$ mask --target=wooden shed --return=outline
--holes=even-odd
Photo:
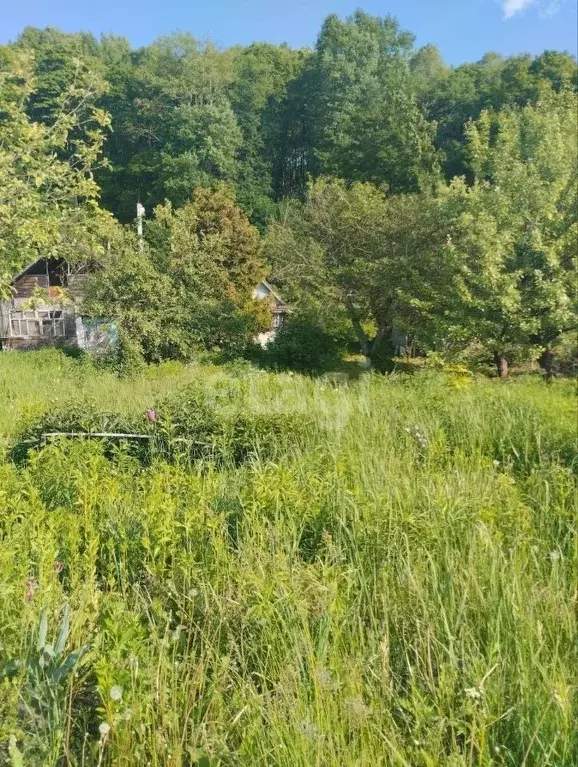
[[[83,282],[90,270],[88,266],[71,266],[65,259],[49,258],[42,258],[30,264],[12,279],[12,297],[8,300],[0,301],[0,343],[2,349],[31,349],[58,342],[76,343],[77,330],[76,315],[77,301]],[[63,288],[71,300],[63,302]]]

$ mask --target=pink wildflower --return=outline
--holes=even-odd
[[[25,586],[26,587],[25,601],[28,603],[32,601],[35,592],[38,586],[37,582],[32,578],[27,579]]]
[[[156,422],[157,418],[156,410],[152,409],[148,409],[146,412],[146,416],[148,421],[151,422]]]

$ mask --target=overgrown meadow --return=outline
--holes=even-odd
[[[576,604],[577,562],[575,493],[576,413],[573,382],[524,377],[505,383],[455,374],[365,375],[352,382],[260,372],[248,366],[163,365],[128,381],[53,351],[0,355],[0,763],[16,765],[401,765],[413,766],[578,765]],[[135,441],[46,438],[53,431],[131,431],[149,438]]]

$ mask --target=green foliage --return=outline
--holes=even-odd
[[[339,323],[331,316],[324,316],[318,309],[306,308],[294,312],[288,316],[274,338],[258,358],[260,363],[281,369],[289,369],[304,373],[320,373],[333,370],[338,366],[346,349],[349,338],[348,329],[343,323]]]
[[[77,102],[88,117],[95,104],[111,114],[113,129],[104,148],[113,172],[96,172],[105,205],[124,223],[133,220],[137,200],[151,208],[168,198],[177,206],[189,200],[194,189],[225,180],[235,186],[239,203],[262,230],[279,200],[288,195],[302,195],[308,180],[321,174],[388,185],[393,192],[412,190],[441,163],[447,180],[469,172],[463,130],[469,119],[477,119],[483,111],[536,103],[546,93],[577,89],[578,69],[573,56],[549,50],[536,57],[487,54],[478,62],[451,68],[445,65],[438,50],[430,44],[414,50],[412,33],[402,30],[392,17],[376,18],[358,10],[344,22],[333,14],[324,21],[314,52],[263,43],[223,50],[182,33],[160,38],[144,48],[132,50],[126,39],[109,35],[97,40],[85,33],[66,34],[52,28],[24,30],[13,48],[34,55],[37,86],[28,103],[26,112],[33,121],[49,124],[59,110],[59,101],[78,72],[98,72],[106,81],[106,92],[96,91]]]
[[[576,95],[564,90],[559,94],[548,93],[537,105],[484,114],[468,126],[468,151],[475,182],[471,187],[464,178],[456,178],[448,185],[440,182],[413,194],[388,195],[371,185],[321,179],[311,184],[304,205],[288,204],[269,229],[264,252],[272,265],[274,280],[292,297],[314,296],[316,300],[346,311],[363,353],[373,364],[387,368],[392,351],[388,343],[394,328],[403,331],[408,341],[415,339],[422,348],[457,352],[473,343],[483,346],[503,377],[510,363],[540,359],[550,375],[556,338],[576,327],[576,162]]]
[[[24,683],[21,691],[22,705],[25,714],[22,718],[23,737],[27,740],[27,756],[45,764],[57,764],[63,749],[64,732],[63,725],[66,717],[67,691],[73,673],[90,648],[86,645],[73,652],[66,652],[70,629],[70,609],[66,604],[63,609],[60,625],[54,642],[48,642],[48,608],[44,607],[41,612],[37,633],[36,646],[28,648],[28,655],[23,658],[18,657],[5,660],[0,656],[0,680],[20,677]],[[9,748],[12,765],[24,764],[14,739]],[[29,593],[36,586],[28,585]]]
[[[578,238],[578,178],[575,171],[578,164],[578,148],[576,140],[578,129],[578,99],[573,93],[565,92],[557,95],[547,95],[536,105],[502,112],[494,116],[484,114],[478,124],[467,129],[473,168],[479,181],[486,182],[486,192],[500,228],[511,244],[512,251],[507,270],[517,274],[521,305],[529,331],[527,341],[548,348],[562,333],[576,328],[577,297],[575,287],[577,262],[576,245]]]
[[[431,764],[573,764],[577,744],[574,723],[576,650],[575,409],[573,383],[524,377],[506,386],[480,378],[456,388],[457,370],[388,377],[368,375],[337,388],[324,379],[200,366],[150,369],[133,381],[117,379],[51,352],[0,356],[0,430],[9,433],[19,413],[46,401],[46,379],[56,391],[81,390],[94,398],[97,409],[141,417],[161,389],[176,432],[205,423],[206,413],[222,413],[239,444],[252,443],[249,461],[156,461],[150,468],[120,455],[111,462],[97,444],[78,442],[46,446],[21,467],[0,459],[0,608],[2,627],[0,658],[23,661],[21,672],[0,682],[0,749],[27,764],[92,763],[130,764],[201,763],[274,763],[282,765]],[[45,606],[50,625],[65,603],[70,605],[70,634],[57,664],[43,667],[47,678],[81,647],[91,646],[70,675],[49,688],[61,703],[59,727],[37,730],[26,665],[39,666],[38,631]],[[267,454],[258,449],[262,439],[272,444],[287,433],[286,447]],[[289,421],[303,425],[295,438],[285,429]],[[250,437],[242,436],[251,416]]]
[[[144,414],[139,418],[133,416],[129,418],[120,413],[102,410],[93,402],[78,399],[64,402],[47,408],[40,413],[33,412],[24,417],[18,426],[17,433],[10,449],[11,459],[21,465],[27,458],[30,450],[40,448],[52,442],[63,442],[64,437],[45,436],[55,433],[62,433],[84,434],[109,432],[116,433],[141,433],[146,424]],[[131,451],[135,450],[142,455],[148,455],[148,442],[144,451],[141,444],[128,442]],[[113,445],[119,443],[112,441]]]
[[[188,34],[175,34],[157,40],[137,55],[124,59],[113,67],[114,92],[105,102],[121,135],[108,145],[113,171],[109,180],[104,180],[104,199],[123,220],[132,220],[137,199],[150,208],[168,198],[178,205],[188,201],[196,188],[208,186],[220,180],[234,181],[237,173],[237,156],[241,140],[241,133],[227,95],[227,89],[232,76],[228,62],[212,44],[203,45]]]
[[[23,51],[32,51],[34,55],[32,65],[35,84],[35,88],[26,105],[26,111],[32,121],[42,123],[53,124],[61,110],[63,98],[74,101],[77,112],[81,120],[90,119],[92,111],[98,104],[99,98],[106,89],[105,78],[106,72],[99,55],[99,42],[90,34],[82,32],[69,34],[52,27],[41,29],[28,27],[19,35],[15,47]],[[96,74],[100,82],[97,87],[84,94],[81,89],[71,94],[71,84],[76,81],[79,85],[87,77],[94,78]]]
[[[4,292],[10,276],[39,257],[60,257],[73,261],[90,260],[102,251],[104,242],[113,227],[112,217],[97,206],[98,188],[93,178],[93,169],[100,159],[104,138],[104,130],[111,124],[108,114],[98,107],[91,108],[87,117],[85,104],[102,92],[104,85],[100,77],[89,70],[79,60],[74,63],[73,75],[57,98],[58,111],[48,125],[31,119],[26,110],[37,90],[33,76],[32,56],[28,51],[7,47],[0,49],[0,226],[0,292]]]
[[[570,376],[578,378],[578,338],[576,332],[562,334],[558,339],[552,349],[552,365],[554,374]]]
[[[400,29],[394,17],[377,18],[358,10],[344,23],[335,15],[329,16],[323,24],[312,61],[313,77],[316,85],[311,115],[314,133],[313,155],[315,172],[352,181],[369,181],[379,185],[386,184],[393,192],[416,190],[422,176],[434,170],[435,158],[432,144],[433,132],[418,107],[408,62],[414,36]]]
[[[478,118],[484,110],[496,111],[504,108],[534,104],[549,92],[575,91],[578,85],[578,67],[575,59],[570,54],[547,51],[533,59],[530,55],[522,55],[505,58],[496,54],[486,54],[479,62],[463,64],[453,69],[444,69],[435,54],[426,48],[417,52],[411,61],[417,83],[420,104],[431,121],[435,122],[437,128],[436,145],[444,157],[443,168],[448,181],[454,176],[466,174],[470,177],[470,170],[465,144],[464,128],[470,120]],[[429,77],[426,88],[424,82],[424,68]]]
[[[420,302],[426,302],[428,296],[438,302],[447,275],[440,257],[446,240],[448,207],[442,194],[438,196],[429,191],[416,194],[390,196],[372,185],[358,183],[348,186],[342,181],[321,179],[310,185],[304,206],[288,205],[277,221],[271,224],[264,246],[265,255],[272,265],[273,277],[291,299],[311,297],[323,305],[332,306],[337,313],[345,313],[358,340],[361,351],[369,361],[386,364],[393,352],[390,341],[394,327],[401,328],[408,333],[425,330],[420,324]]]
[[[220,186],[215,189],[197,189],[192,201],[175,211],[169,203],[156,208],[154,219],[147,224],[146,243],[138,243],[133,235],[127,233],[120,237],[104,259],[104,268],[93,274],[86,287],[83,310],[88,314],[115,318],[121,332],[120,364],[127,355],[135,361],[141,354],[148,362],[169,359],[191,359],[199,348],[218,349],[227,357],[240,355],[254,334],[270,320],[269,306],[253,300],[253,290],[264,275],[264,267],[260,258],[260,235],[237,205],[229,188]]]
[[[536,105],[483,114],[478,121],[468,125],[468,151],[477,182],[469,189],[463,181],[455,180],[450,187],[447,199],[454,201],[454,214],[446,216],[447,239],[442,260],[448,277],[446,295],[449,301],[443,316],[432,295],[432,316],[437,315],[444,336],[460,335],[463,339],[481,343],[497,360],[535,359],[543,352],[550,349],[560,335],[576,327],[576,293],[575,289],[577,224],[576,213],[577,194],[576,95],[564,92],[557,95],[549,94]]]
[[[89,435],[112,434],[95,438],[97,451],[110,459],[123,461],[130,457],[148,465],[153,459],[182,462],[206,461],[236,465],[251,459],[271,460],[316,434],[313,425],[306,420],[286,414],[249,413],[243,410],[243,393],[230,386],[212,393],[196,385],[188,387],[151,405],[155,420],[149,422],[144,412],[128,416],[123,413],[102,410],[93,402],[77,398],[29,415],[19,424],[10,447],[10,458],[19,465],[31,458],[31,451],[46,449],[49,444],[67,452],[71,441],[93,439]],[[44,500],[50,505],[58,501],[62,495],[51,491],[52,501]],[[118,435],[143,435],[147,440]]]
[[[277,46],[265,43],[255,43],[244,48],[234,48],[229,52],[235,76],[229,87],[230,100],[243,136],[239,154],[240,171],[236,180],[237,198],[240,204],[249,214],[252,221],[262,229],[266,227],[269,217],[275,213],[274,200],[278,199],[282,186],[283,168],[288,159],[285,155],[289,150],[288,124],[291,119],[289,103],[291,86],[299,75],[309,54],[302,50],[292,50],[286,45]]]
[[[158,409],[158,427],[155,431],[155,440],[163,455],[172,460],[183,461],[210,461],[220,465],[239,465],[249,460],[270,461],[316,437],[313,423],[289,414],[250,413],[238,408],[243,403],[239,392],[230,387],[213,395],[195,386],[181,392],[159,404]]]

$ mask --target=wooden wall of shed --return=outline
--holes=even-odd
[[[11,303],[8,301],[0,301],[0,338],[9,335],[10,317],[10,313]]]
[[[13,286],[15,290],[15,297],[20,298],[28,298],[32,296],[35,288],[48,288],[49,284],[47,275],[24,275],[16,280]]]
[[[83,288],[87,279],[89,275],[88,273],[77,273],[75,274],[70,274],[68,277],[68,290],[73,299],[77,299],[81,296]]]

